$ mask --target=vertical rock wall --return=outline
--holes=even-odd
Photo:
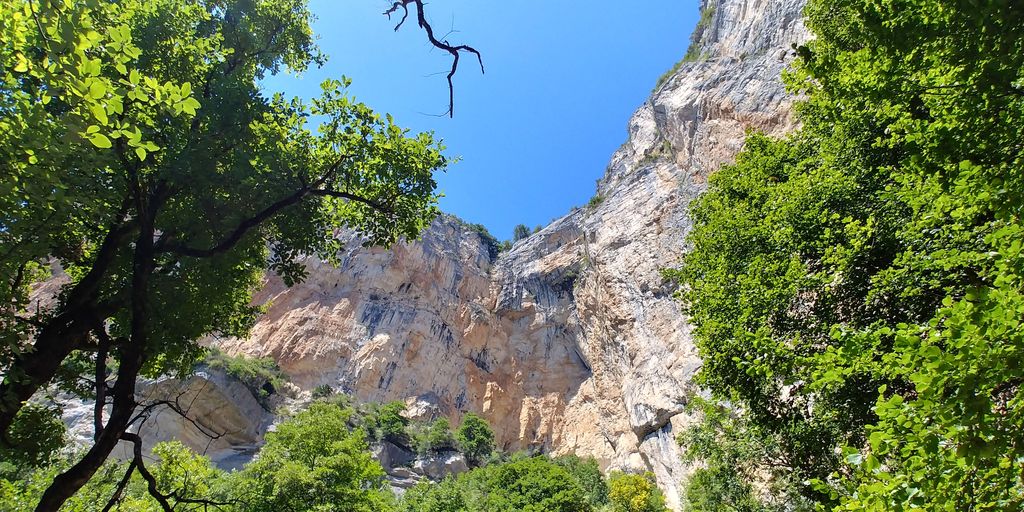
[[[678,263],[691,222],[686,207],[704,190],[707,177],[740,150],[747,128],[778,134],[792,129],[791,101],[778,77],[794,53],[789,46],[808,37],[800,21],[803,0],[703,0],[705,13],[694,61],[683,65],[634,115],[628,125],[629,139],[612,157],[592,205],[575,210],[494,259],[480,236],[451,216],[438,218],[419,242],[398,245],[388,251],[362,248],[354,236],[339,268],[309,260],[310,279],[288,290],[272,278],[257,298],[270,306],[248,339],[221,340],[223,350],[275,358],[301,388],[329,384],[367,400],[413,399],[433,406],[456,421],[464,411],[479,411],[492,423],[503,447],[595,456],[609,469],[653,470],[670,503],[679,507],[678,483],[688,474],[673,438],[687,419],[682,412],[688,396],[697,391],[690,382],[700,363],[686,322],[658,270]]]

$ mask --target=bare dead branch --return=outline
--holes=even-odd
[[[426,19],[423,0],[397,0],[383,14],[389,18],[401,8],[403,16],[393,30],[397,31],[402,27],[408,17],[409,11],[409,4],[415,4],[418,24],[420,28],[424,30],[430,43],[435,47],[445,51],[452,55],[452,64],[447,76],[449,92],[449,106],[446,114],[450,117],[454,117],[454,91],[453,78],[457,71],[460,60],[460,54],[464,52],[473,54],[477,57],[482,75],[485,71],[480,52],[471,46],[465,45],[451,45],[444,38],[438,39],[435,35],[432,27]]]

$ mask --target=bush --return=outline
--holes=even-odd
[[[598,206],[603,202],[604,196],[600,194],[596,194],[589,200],[586,206],[590,209],[596,208]]]
[[[226,373],[242,382],[262,404],[266,407],[265,399],[279,390],[287,380],[287,376],[272,358],[251,358],[243,355],[237,356],[232,356],[225,354],[218,349],[212,348],[203,362],[208,366],[212,368],[222,369]]]
[[[436,484],[426,480],[421,481],[406,492],[402,499],[399,510],[403,512],[469,512],[461,484],[454,477],[449,477]]]
[[[583,489],[567,471],[544,456],[517,459],[504,464],[492,465],[474,471],[459,479],[465,482],[470,510],[505,512],[590,512],[592,508]]]
[[[596,460],[592,458],[582,459],[574,455],[553,458],[554,463],[563,468],[569,473],[585,492],[589,503],[595,507],[599,507],[609,502],[609,488]]]
[[[429,424],[414,426],[409,429],[415,428],[415,432],[411,436],[414,440],[416,451],[421,455],[426,455],[431,452],[435,452],[447,450],[455,448],[455,440],[450,428],[450,424],[447,418],[439,418]]]
[[[650,473],[638,474],[628,474],[620,472],[613,472],[609,479],[609,500],[615,512],[660,512],[669,510],[665,507],[663,496],[654,481],[654,475]]]
[[[456,438],[460,448],[470,462],[478,465],[485,460],[495,448],[494,434],[489,424],[481,417],[473,413],[466,413],[456,433]]]
[[[326,398],[331,396],[335,393],[332,387],[326,384],[322,384],[314,388],[311,393],[311,397],[315,399]]]
[[[362,422],[373,439],[380,441],[384,440],[405,446],[409,441],[407,430],[410,421],[402,415],[406,409],[405,404],[400,401],[393,401],[388,403],[379,405],[370,405],[363,415]]]

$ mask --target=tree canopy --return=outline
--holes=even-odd
[[[709,191],[693,206],[692,250],[679,270],[667,273],[682,283],[680,295],[696,327],[696,340],[704,362],[700,381],[742,413],[768,450],[747,451],[759,469],[739,473],[786,476],[801,495],[828,508],[848,510],[1017,510],[1024,504],[1020,434],[1024,421],[1020,369],[1024,358],[1022,224],[1024,101],[1024,9],[1005,1],[812,0],[807,7],[807,24],[817,37],[798,49],[799,58],[788,84],[807,98],[797,107],[803,128],[781,140],[753,134],[735,163],[712,176]]]
[[[340,245],[334,231],[345,226],[363,234],[366,244],[384,245],[415,236],[437,215],[434,173],[446,167],[441,145],[429,134],[412,134],[345,94],[346,79],[325,81],[321,97],[308,102],[265,94],[258,81],[269,74],[321,65],[325,59],[315,45],[305,0],[66,0],[13,0],[0,5],[0,158],[4,178],[0,183],[0,349],[0,431],[7,442],[19,412],[32,395],[49,384],[89,396],[97,401],[95,444],[45,492],[37,510],[55,510],[87,482],[119,441],[141,442],[125,433],[128,426],[144,420],[149,408],[136,409],[136,377],[188,372],[203,350],[195,341],[207,335],[243,335],[258,313],[249,301],[265,270],[274,271],[289,285],[304,278],[304,256],[335,261]],[[61,287],[55,297],[31,296],[32,285],[52,271]]]

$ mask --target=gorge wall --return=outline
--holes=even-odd
[[[396,245],[391,249],[362,248],[355,234],[339,234],[350,242],[338,268],[310,258],[308,280],[290,289],[271,277],[256,299],[268,307],[249,338],[217,340],[224,351],[276,359],[297,386],[307,390],[324,383],[364,401],[408,400],[414,409],[446,415],[456,422],[465,411],[480,412],[494,426],[501,445],[510,450],[530,448],[595,457],[608,469],[653,470],[670,503],[679,506],[679,482],[688,475],[673,437],[688,420],[683,410],[688,397],[699,391],[690,381],[700,365],[687,322],[658,271],[678,263],[691,222],[687,205],[705,189],[707,177],[739,151],[748,128],[778,134],[792,129],[791,101],[778,77],[793,55],[790,45],[808,37],[800,21],[803,0],[705,0],[692,61],[681,66],[633,116],[628,125],[628,140],[613,156],[591,205],[576,209],[497,257],[479,235],[452,216],[440,216],[417,242]],[[256,432],[245,437],[245,444],[259,438]]]

